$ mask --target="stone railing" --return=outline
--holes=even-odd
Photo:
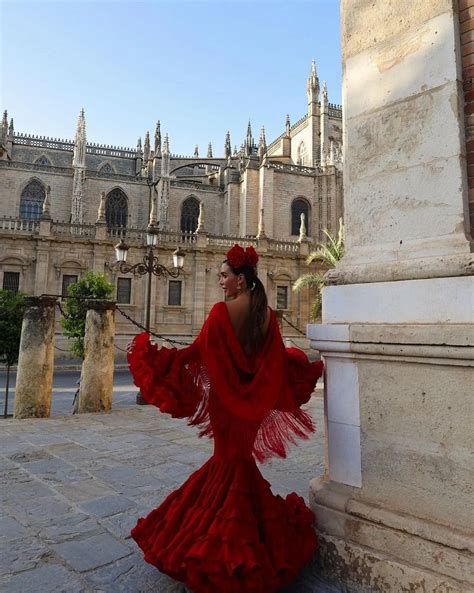
[[[44,148],[50,148],[58,150],[62,150],[73,151],[74,147],[74,141],[70,140],[48,138],[44,136],[38,136],[20,133],[14,134],[13,143],[16,144]]]
[[[269,162],[266,166],[275,170],[280,171],[287,173],[294,173],[313,176],[320,174],[322,170],[319,166],[315,167],[308,167],[277,162]]]
[[[96,226],[92,224],[76,224],[56,221],[51,223],[51,234],[57,236],[67,237],[94,238],[96,233]]]
[[[146,245],[146,228],[113,227],[108,229],[104,223],[96,224],[75,224],[61,221],[41,220],[29,220],[3,216],[0,220],[0,232],[15,233],[25,233],[74,240],[105,240],[116,243],[122,238],[128,245],[141,246]],[[179,245],[185,247],[195,244],[199,247],[221,250],[227,250],[236,243],[245,247],[252,246],[258,250],[263,244],[265,250],[281,255],[306,255],[309,247],[308,241],[302,243],[294,240],[283,240],[268,238],[260,240],[255,237],[244,237],[168,230],[157,232],[157,246],[170,247]]]
[[[107,228],[107,237],[113,240],[123,239],[128,244],[142,245],[146,243],[146,229],[142,229],[122,227]],[[190,244],[196,242],[196,234],[191,232],[165,231],[159,231],[157,234],[158,239],[157,244],[170,244],[174,245],[179,244]]]
[[[74,151],[75,141],[19,133],[14,135],[13,140],[14,144],[44,148],[69,151]],[[89,154],[96,154],[102,156],[108,156],[126,158],[136,158],[136,151],[131,148],[106,145],[91,143],[86,143],[86,152]]]
[[[202,191],[221,192],[222,188],[218,186],[212,185],[205,183],[195,182],[188,179],[181,181],[177,178],[171,180],[171,186],[177,189],[190,189],[198,191]]]
[[[286,241],[282,240],[268,239],[268,246],[270,251],[280,252],[287,253],[300,253],[300,243],[297,241]]]
[[[50,164],[30,163],[19,161],[0,161],[0,167],[3,168],[24,169],[34,171],[39,171],[59,173],[65,175],[72,177],[73,173],[72,167],[63,167],[51,165]]]
[[[250,238],[234,237],[226,235],[207,235],[207,244],[210,246],[227,248],[232,247],[236,242],[244,247],[251,246],[257,247],[258,241],[256,238]]]
[[[39,228],[39,220],[22,219],[14,217],[0,217],[0,231],[6,231],[21,232],[34,233],[38,232]]]
[[[298,132],[300,128],[304,127],[302,124],[306,123],[308,116],[306,113],[305,115],[292,125],[291,125],[290,129],[290,133],[293,132],[294,134]]]

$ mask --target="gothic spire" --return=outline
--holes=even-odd
[[[326,81],[323,81],[322,90],[322,100],[324,100],[327,104],[328,100],[328,94]]]
[[[161,135],[160,120],[158,120],[156,126],[154,140],[154,152],[155,156],[160,157],[161,155]]]
[[[319,80],[317,74],[316,65],[315,60],[312,60],[309,76],[307,82],[307,89],[308,103],[318,102],[319,90]]]
[[[265,129],[263,125],[260,131],[260,133],[258,151],[259,158],[263,158],[264,154],[266,153],[267,149],[265,134]]]
[[[10,119],[9,130],[9,135],[12,136],[14,135],[14,122],[13,118]]]
[[[232,152],[231,143],[230,133],[231,132],[227,131],[225,140],[224,151],[224,155],[227,159],[228,158],[231,156]]]
[[[213,158],[212,148],[212,144],[210,141],[208,145],[207,158]]]
[[[249,119],[246,138],[249,145],[250,147],[253,143],[253,138],[252,134],[251,123]]]
[[[1,126],[0,135],[0,145],[4,145],[6,144],[6,140],[8,133],[8,114],[6,109],[3,114],[2,122]]]
[[[149,131],[147,131],[145,136],[144,147],[144,163],[146,164],[148,161],[150,157],[150,136]]]
[[[139,156],[143,155],[142,154],[142,144],[141,137],[139,137],[137,143],[136,154]]]
[[[79,115],[76,132],[75,141],[73,160],[73,167],[85,167],[86,141],[86,126],[84,109],[82,108]]]
[[[85,178],[86,137],[86,129],[84,109],[82,107],[78,120],[72,163],[74,171],[73,180],[73,186],[71,208],[71,223],[76,224],[83,224],[84,206]]]
[[[163,152],[163,153],[167,153],[165,154],[169,155],[169,139],[168,134],[166,134],[164,139]]]
[[[248,156],[252,154],[252,150],[254,145],[254,142],[252,134],[251,123],[249,119],[246,137],[244,145],[244,151],[246,156]]]
[[[165,231],[168,227],[168,212],[170,188],[170,150],[168,134],[165,134],[162,152],[161,177],[159,187],[159,212],[160,228]]]
[[[197,143],[194,150],[194,157],[197,158],[199,157],[199,149]]]

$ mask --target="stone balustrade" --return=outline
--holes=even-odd
[[[88,224],[75,224],[63,221],[39,220],[33,220],[10,217],[0,217],[0,233],[13,233],[24,232],[36,235],[48,236],[76,240],[109,240],[114,243],[121,239],[130,245],[141,246],[145,244],[146,238],[146,229],[142,228],[116,227],[107,228],[105,232],[97,230],[105,227],[104,223]],[[236,243],[246,247],[251,245],[258,249],[262,241],[254,237],[244,237],[210,234],[203,233],[204,241],[200,241],[198,246],[226,250]],[[158,232],[158,245],[168,246],[179,245],[189,245],[197,243],[197,233],[189,232],[168,230]],[[306,249],[301,250],[301,243],[297,241],[265,238],[266,249],[271,252],[277,252],[282,255],[292,255],[300,253],[306,254]]]

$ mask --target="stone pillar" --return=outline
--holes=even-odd
[[[51,250],[49,241],[42,241],[37,244],[35,258],[36,256],[35,276],[34,294],[38,296],[45,294],[50,293],[48,281],[49,266]]]
[[[82,367],[79,400],[79,413],[110,411],[112,406],[113,377],[114,369],[114,344],[115,322],[114,317],[115,303],[107,301],[89,301],[89,308],[87,312],[85,332],[85,353]]]
[[[344,160],[346,254],[338,266],[326,275],[328,285],[323,292],[323,323],[308,328],[312,345],[323,353],[326,365],[325,405],[328,458],[326,477],[311,483],[311,504],[318,517],[322,570],[344,582],[354,592],[378,591],[395,592],[412,590],[461,592],[473,590],[472,562],[474,518],[468,451],[472,449],[472,396],[474,347],[474,269],[469,232],[458,16],[451,0],[426,0],[420,3],[355,0],[341,0],[343,62]]]
[[[205,301],[207,278],[205,271],[206,267],[206,251],[203,249],[196,249],[194,259],[194,269],[193,273],[194,287],[192,327],[193,333],[198,333],[200,330],[205,320]]]
[[[27,308],[23,320],[17,374],[14,411],[14,418],[45,417],[50,417],[53,376],[54,352],[55,299],[50,297],[26,297],[26,304]]]
[[[95,239],[98,241],[105,241],[108,239],[107,234],[107,227],[105,223],[99,221],[95,223],[96,232],[95,230]]]

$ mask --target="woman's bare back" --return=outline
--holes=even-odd
[[[231,301],[227,301],[226,304],[231,322],[238,340],[241,345],[245,345],[245,337],[243,334],[245,323],[249,314],[250,299],[239,298]],[[271,316],[270,308],[267,307],[267,312],[263,330],[264,336],[267,333]]]

